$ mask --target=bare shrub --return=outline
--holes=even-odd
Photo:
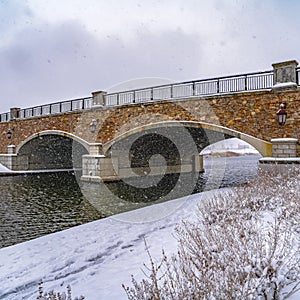
[[[253,217],[257,217],[260,213],[268,211],[276,214],[278,218],[290,219],[290,223],[299,224],[300,204],[299,206],[300,192],[300,170],[291,167],[284,173],[274,170],[273,172],[267,171],[260,171],[259,177],[255,180],[247,184],[216,195],[211,199],[200,204],[199,213],[201,220],[211,223],[219,221],[230,222],[230,220],[235,220],[237,215],[247,220]]]
[[[67,289],[67,293],[63,292],[63,293],[53,291],[45,292],[43,290],[43,283],[42,280],[39,284],[37,300],[73,300],[71,299],[78,300],[83,300],[85,299],[83,296],[72,298],[72,293],[71,288],[68,284]]]
[[[156,263],[149,253],[150,266],[145,268],[145,278],[139,282],[132,277],[132,288],[123,286],[129,299],[263,299],[267,300],[276,299],[286,299],[292,294],[299,290],[300,278],[299,219],[299,172],[293,170],[287,175],[266,173],[250,184],[217,195],[209,201],[199,205],[199,217],[196,223],[184,222],[176,228],[176,234],[178,241],[178,252],[169,258],[164,253],[160,262]]]

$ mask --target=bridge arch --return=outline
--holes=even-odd
[[[82,155],[89,154],[89,144],[84,140],[71,133],[57,130],[45,130],[32,135],[27,138],[16,147],[16,153],[23,163],[25,169],[32,170],[39,169],[67,169],[82,168]]]
[[[118,136],[112,140],[108,142],[103,145],[103,151],[104,155],[108,155],[110,150],[113,145],[131,136],[160,128],[169,127],[183,127],[191,129],[199,130],[203,130],[206,132],[216,133],[219,136],[211,138],[214,142],[234,137],[246,142],[255,148],[263,157],[272,156],[272,147],[271,143],[243,133],[238,131],[227,128],[219,125],[211,124],[203,122],[189,121],[165,121],[163,122],[151,123],[151,124],[144,126],[137,127],[126,132]],[[207,145],[203,149],[199,149],[199,152],[204,149]]]
[[[32,135],[28,137],[23,141],[16,147],[16,154],[18,154],[21,148],[26,144],[32,140],[46,135],[55,135],[69,138],[79,143],[89,152],[89,143],[87,142],[83,139],[73,134],[69,133],[65,131],[57,130],[45,130],[40,132],[39,132]]]

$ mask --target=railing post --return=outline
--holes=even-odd
[[[245,79],[245,84],[244,82],[245,87],[244,87],[246,91],[248,90],[247,83],[247,78],[248,78],[246,74]]]
[[[173,85],[170,85],[170,98],[173,98]]]
[[[297,70],[296,70],[298,63],[296,60],[291,60],[293,61],[289,61],[272,64],[274,77],[273,78],[273,86],[272,90],[276,92],[284,91],[289,90],[293,90],[297,89]]]
[[[192,95],[195,96],[195,82],[192,82]]]
[[[104,91],[95,91],[97,92],[92,92],[92,96],[93,98],[92,102],[92,106],[105,106],[105,95],[108,93]]]
[[[285,83],[290,82],[297,83],[296,76],[296,68],[298,64],[299,63],[295,60],[291,60],[293,61],[289,61],[277,63],[272,64],[274,73],[274,84],[279,83]]]
[[[217,79],[217,93],[221,92],[220,91],[220,81],[221,80]]]
[[[19,118],[19,116],[20,108],[10,108],[10,115],[12,120]]]
[[[150,100],[153,101],[153,86],[150,91]]]

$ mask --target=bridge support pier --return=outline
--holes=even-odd
[[[16,154],[16,146],[14,145],[9,145],[7,148],[7,154],[0,154],[0,163],[11,170],[15,171],[26,170],[28,169],[28,158],[24,156],[20,156]]]
[[[272,157],[264,157],[259,160],[261,166],[263,166],[263,169],[267,169],[272,168],[273,165],[280,165],[282,169],[286,169],[290,165],[300,165],[300,159],[298,154],[299,150],[298,139],[292,138],[278,138],[271,140],[272,146]]]
[[[162,165],[152,166],[151,168],[143,166],[134,168],[130,168],[130,166],[125,166],[120,162],[118,157],[106,157],[103,155],[83,155],[82,168],[82,173],[81,180],[87,182],[105,182],[118,181],[124,178],[136,177],[149,175],[149,171],[151,171],[150,175],[156,176],[159,175],[177,173],[199,173],[204,172],[203,159],[202,155],[197,156],[193,156],[188,162],[184,162],[180,165],[169,166],[168,169]]]
[[[28,158],[27,158],[23,156],[19,156],[16,154],[0,154],[0,163],[4,166],[13,171],[21,171],[28,170]]]
[[[82,173],[81,180],[83,181],[98,182],[115,181],[119,179],[114,169],[118,170],[118,158],[114,158],[106,157],[103,155],[83,155],[82,160]]]
[[[278,139],[273,139],[271,140],[272,146],[272,153],[273,157],[280,158],[288,158],[297,157],[297,149],[298,139],[292,138],[276,138]]]

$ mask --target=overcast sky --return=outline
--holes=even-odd
[[[256,71],[271,70],[271,63],[294,59],[300,60],[299,16],[300,1],[294,0],[240,0],[118,0],[0,0],[0,79],[1,93],[0,112],[6,112],[11,107],[25,107],[88,96],[95,90],[108,90],[122,82],[139,78],[152,77],[180,81]]]

